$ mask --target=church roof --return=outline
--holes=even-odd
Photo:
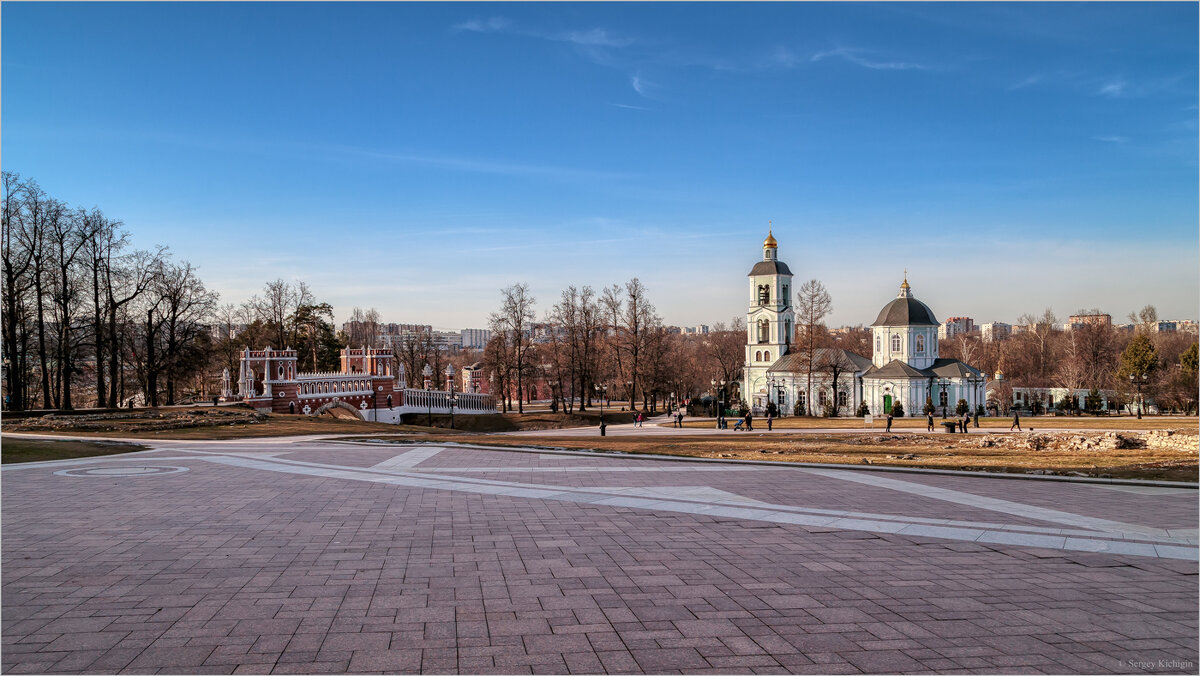
[[[935,326],[939,325],[930,308],[920,301],[910,296],[902,296],[896,298],[887,304],[880,312],[872,326]]]
[[[818,368],[824,364],[832,364],[836,360],[848,365],[847,371],[852,370],[856,372],[865,370],[871,367],[872,360],[844,349],[824,348],[816,348],[814,352],[814,368]],[[781,372],[804,373],[808,365],[807,355],[806,351],[797,351],[788,354],[780,358],[768,368],[768,372]]]
[[[863,374],[863,379],[909,378],[940,378],[963,379],[979,377],[982,372],[956,359],[938,358],[930,368],[918,369],[900,360],[894,360],[879,368],[872,368]]]
[[[956,359],[942,358],[938,358],[934,363],[927,371],[931,372],[933,376],[948,378],[967,378],[978,377],[982,372]]]
[[[755,264],[748,276],[769,275],[779,274],[788,275],[793,275],[786,263],[775,260],[764,260]]]
[[[910,378],[928,378],[931,374],[926,370],[918,369],[900,360],[894,360],[882,367],[873,367],[863,374],[863,379]]]

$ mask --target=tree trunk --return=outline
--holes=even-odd
[[[110,348],[109,360],[109,377],[110,393],[109,402],[112,407],[119,407],[122,401],[124,392],[123,369],[118,369],[121,364],[120,337],[117,322],[117,307],[110,302],[109,313],[108,335]]]
[[[100,304],[100,286],[98,265],[93,265],[93,285],[94,335],[96,366],[96,380],[97,406],[105,409],[107,402],[107,394],[105,390],[104,363],[104,334],[103,329],[104,321]]]
[[[155,361],[156,357],[155,353],[153,317],[154,312],[152,309],[147,311],[146,333],[145,337],[146,363],[146,399],[148,406],[157,407],[158,403],[157,391],[158,369]]]
[[[35,272],[35,290],[36,298],[39,358],[39,362],[41,370],[42,404],[43,410],[52,408],[50,385],[50,373],[48,367],[45,339],[45,324],[43,310],[43,304],[41,278],[40,270]]]

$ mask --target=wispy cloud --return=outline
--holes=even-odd
[[[653,98],[653,92],[659,86],[643,78],[640,73],[630,76],[630,83],[635,92],[646,98]]]
[[[1039,73],[1028,76],[1008,87],[1008,91],[1014,91],[1026,88],[1041,83],[1045,80],[1045,75]]]
[[[502,17],[492,17],[485,20],[479,19],[475,19],[453,26],[454,30],[477,32],[483,33],[504,31],[512,25],[511,21]]]
[[[816,53],[809,58],[810,62],[818,62],[833,57],[839,58],[869,69],[882,70],[928,70],[928,66],[912,62],[879,60],[869,56],[866,50],[839,47],[834,49]]]
[[[643,111],[647,111],[652,110],[647,107],[628,104],[617,103],[613,103],[609,102],[608,105],[620,108],[627,109]]]
[[[1103,84],[1099,89],[1097,93],[1101,95],[1115,98],[1123,96],[1125,94],[1128,84],[1124,79],[1113,79]]]
[[[547,31],[520,26],[506,17],[493,17],[486,19],[473,19],[453,26],[452,30],[482,33],[506,33],[520,36],[558,42],[564,42],[584,47],[601,47],[618,48],[627,46],[633,43],[633,39],[615,36],[602,28],[594,28],[583,30]]]
[[[1114,135],[1110,135],[1106,136],[1096,136],[1091,138],[1097,141],[1109,143],[1122,144],[1126,143],[1130,140],[1127,137]]]

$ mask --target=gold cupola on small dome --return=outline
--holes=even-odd
[[[773,237],[772,230],[769,229],[768,237],[764,240],[763,247],[766,248],[777,248],[777,240]]]

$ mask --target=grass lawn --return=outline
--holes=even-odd
[[[31,462],[111,455],[137,451],[146,450],[146,446],[121,442],[105,441],[37,440],[7,436],[0,439],[0,462],[9,463]]]
[[[1078,473],[1089,476],[1187,481],[1197,482],[1197,455],[1154,449],[1127,449],[1079,451],[1045,450],[979,446],[982,437],[955,435],[861,435],[811,434],[790,436],[731,432],[729,436],[570,437],[547,435],[513,437],[489,435],[440,435],[437,440],[500,447],[539,447],[568,449],[618,451],[635,454],[661,454],[711,458],[850,464],[890,465],[944,469],[1026,473],[1032,470],[1047,470],[1062,474]],[[422,440],[410,435],[371,436],[371,438],[401,442]]]

